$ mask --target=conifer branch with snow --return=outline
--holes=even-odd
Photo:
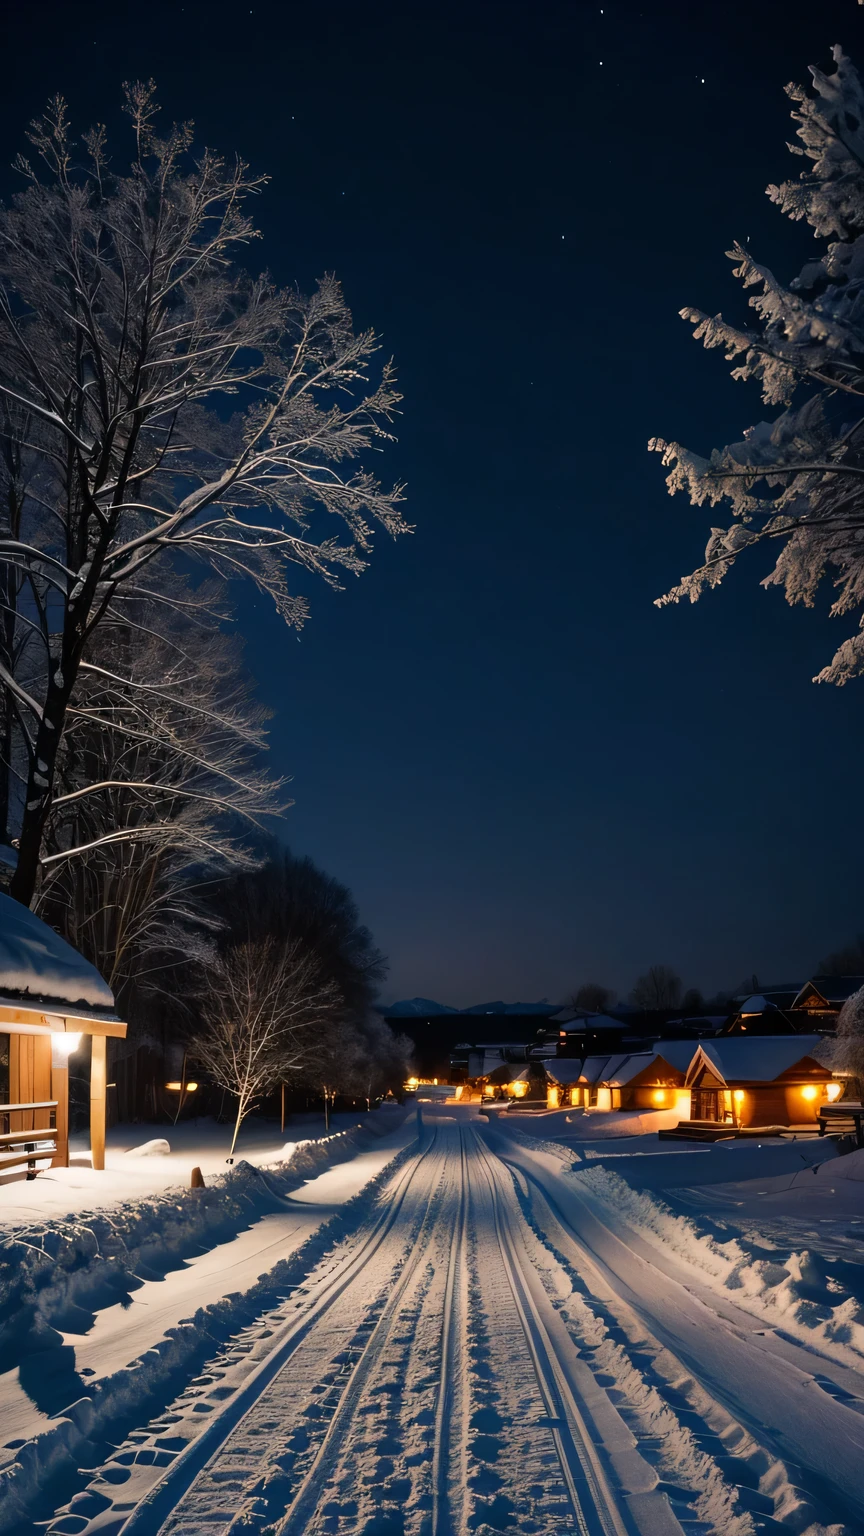
[[[662,454],[670,493],[685,492],[694,506],[725,506],[735,519],[729,526],[712,528],[703,564],[658,600],[658,606],[687,599],[694,603],[707,588],[718,586],[743,551],[764,543],[780,546],[774,566],[762,585],[780,585],[788,602],[812,606],[825,579],[835,586],[832,616],[859,615],[858,632],[845,639],[815,680],[843,684],[864,672],[864,92],[856,69],[839,46],[833,49],[834,73],[811,69],[814,93],[788,85],[800,145],[788,147],[808,162],[798,179],[767,188],[769,197],[793,220],[806,219],[826,248],[786,286],[737,242],[729,253],[757,318],[752,328],[739,328],[690,308],[680,311],[707,348],[723,347],[734,379],[758,382],[765,404],[782,407],[778,415],[749,429],[742,440],[702,457],[677,443],[652,438],[649,448]]]

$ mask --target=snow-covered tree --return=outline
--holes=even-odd
[[[848,1074],[856,1080],[859,1096],[864,1090],[864,986],[846,1001],[838,1016],[831,1063],[833,1069]]]
[[[132,625],[103,621],[82,664],[59,757],[51,815],[46,827],[38,910],[96,965],[128,1010],[127,987],[133,982],[135,995],[177,991],[176,965],[193,959],[203,935],[220,927],[201,899],[203,881],[258,862],[239,833],[244,823],[259,830],[263,818],[282,810],[281,783],[268,780],[260,765],[267,712],[252,701],[237,641],[213,623],[214,593],[206,587],[194,591],[175,581],[170,590],[176,603],[185,598],[187,613],[144,601],[135,608]]]
[[[125,89],[135,146],[129,172],[114,170],[101,126],[73,145],[65,103],[59,97],[29,133],[42,167],[19,160],[26,187],[0,215],[0,560],[0,681],[5,692],[0,744],[7,765],[20,749],[23,781],[18,860],[11,893],[28,904],[36,889],[65,733],[95,632],[105,622],[130,625],[142,598],[171,603],[162,578],[166,564],[179,556],[206,565],[222,579],[249,579],[289,624],[302,624],[307,607],[289,579],[293,566],[338,585],[340,572],[363,570],[376,523],[394,535],[403,529],[399,490],[385,491],[357,459],[387,441],[398,398],[389,364],[372,376],[377,339],[370,331],[355,335],[339,286],[328,276],[310,297],[241,271],[234,261],[257,235],[246,206],[266,180],[206,149],[193,158],[191,129],[183,124],[161,138],[154,132],[155,94],[151,83]]]
[[[236,1098],[237,1108],[228,1159],[233,1159],[241,1124],[261,1098],[281,1083],[297,1078],[307,1069],[313,1054],[329,1056],[331,1038],[339,1035],[341,1000],[333,983],[323,978],[318,958],[298,941],[282,944],[272,940],[235,945],[212,961],[201,1002],[202,1024],[188,1044],[189,1055],[212,1081]]]
[[[806,219],[824,246],[787,286],[738,243],[729,254],[757,317],[753,327],[738,327],[689,307],[681,311],[706,347],[723,347],[736,379],[758,381],[765,404],[781,408],[773,418],[750,427],[741,441],[713,451],[707,459],[675,443],[656,438],[649,444],[671,469],[667,482],[670,492],[685,491],[694,505],[725,506],[734,517],[730,527],[712,528],[703,564],[658,601],[659,606],[684,599],[696,601],[706,588],[717,586],[742,552],[762,543],[777,546],[777,559],[763,586],[780,585],[788,602],[812,606],[825,579],[834,586],[833,615],[861,615],[864,608],[864,93],[857,71],[840,47],[833,48],[834,73],[812,68],[813,92],[789,85],[800,144],[789,148],[807,161],[798,179],[767,188],[769,197],[793,220]],[[843,684],[864,672],[864,616],[856,633],[845,639],[815,680]]]
[[[681,979],[669,966],[659,964],[650,967],[648,971],[637,979],[631,993],[631,1002],[644,1009],[651,1010],[678,1007],[681,997]]]

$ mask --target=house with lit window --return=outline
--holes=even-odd
[[[677,1109],[681,1114],[689,1115],[690,1097],[685,1085],[685,1076],[697,1045],[689,1040],[660,1041],[650,1049],[601,1057],[589,1057],[581,1064],[560,1059],[544,1063],[549,1084],[547,1099],[549,1107],[571,1106],[602,1110],[626,1110]]]
[[[126,1024],[116,1015],[113,993],[93,966],[28,909],[0,891],[0,1172],[26,1170],[29,1178],[42,1166],[68,1166],[69,1100],[69,1060],[79,1050],[89,1041],[90,1071],[89,1089],[91,1158],[93,1168],[104,1169],[107,1084],[107,1040],[126,1037]]]
[[[803,1019],[811,1030],[834,1032],[838,1015],[846,1001],[864,986],[864,976],[834,977],[818,976],[805,983],[792,1002],[789,1011],[798,1028],[798,1021]]]
[[[686,1073],[685,1084],[691,1095],[691,1121],[725,1124],[735,1128],[817,1124],[819,1107],[840,1097],[843,1086],[814,1054],[825,1047],[824,1036],[795,1034],[770,1036],[731,1036],[700,1042]]]

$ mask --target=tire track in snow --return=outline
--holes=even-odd
[[[833,1518],[821,1501],[800,1485],[805,1481],[801,1469],[781,1460],[769,1446],[761,1443],[753,1426],[744,1427],[695,1376],[693,1370],[652,1334],[643,1318],[613,1289],[546,1186],[522,1163],[511,1165],[505,1154],[502,1159],[524,1186],[522,1204],[538,1240],[554,1254],[574,1282],[573,1300],[561,1307],[568,1329],[600,1382],[620,1405],[619,1410],[632,1426],[644,1455],[658,1466],[685,1528],[703,1529],[722,1536],[746,1536],[750,1533],[787,1531],[821,1536]],[[844,1536],[845,1526],[830,1524],[831,1536]]]
[[[129,1440],[92,1482],[87,1493],[102,1503],[69,1510],[51,1524],[50,1536],[175,1536],[301,1536],[467,1536],[509,1527],[515,1536],[678,1536],[684,1529],[624,1418],[584,1361],[541,1279],[558,1261],[532,1234],[519,1205],[511,1174],[472,1123],[439,1124],[429,1141],[388,1183],[388,1204],[364,1235],[320,1266],[289,1299],[230,1344],[168,1414]],[[691,1536],[710,1527],[689,1522]]]
[[[358,1239],[348,1238],[335,1253],[329,1254],[281,1304],[229,1341],[208,1368],[210,1373],[199,1377],[172,1407],[142,1431],[134,1432],[92,1479],[86,1489],[48,1523],[48,1536],[111,1536],[122,1529],[125,1536],[147,1536],[163,1527],[183,1496],[247,1412],[254,1408],[269,1382],[282,1371],[305,1340],[373,1260],[400,1213],[419,1170],[436,1147],[437,1135],[434,1130],[428,1144],[381,1180],[387,1203]],[[258,1355],[250,1372],[247,1356],[254,1351]]]

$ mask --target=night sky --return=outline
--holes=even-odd
[[[273,766],[294,776],[286,838],[348,883],[392,966],[387,998],[421,995],[464,1006],[490,998],[555,1000],[589,977],[625,991],[652,961],[675,965],[688,985],[730,988],[754,971],[765,981],[805,976],[822,954],[862,930],[864,681],[839,691],[810,683],[849,627],[797,608],[757,584],[770,563],[759,555],[695,608],[654,609],[651,601],[700,560],[711,516],[666,495],[662,465],[644,446],[655,432],[707,452],[767,413],[754,387],[733,383],[720,353],[703,353],[676,312],[687,303],[740,320],[746,312],[724,252],[736,237],[787,279],[812,243],[766,200],[763,188],[800,170],[783,147],[793,133],[782,85],[829,59],[837,40],[864,66],[864,11],[852,1],[704,0],[702,4],[431,4],[151,3],[145,7],[81,2],[15,6],[0,108],[4,165],[22,145],[24,124],[59,89],[81,128],[97,117],[116,129],[121,80],[155,76],[167,118],[194,117],[200,141],[243,156],[274,179],[256,210],[266,239],[251,255],[283,282],[337,272],[359,325],[374,325],[398,363],[405,412],[381,474],[407,479],[413,535],[394,544],[381,535],[371,568],[343,592],[313,591],[311,620],[299,641],[262,602],[241,602],[249,665],[273,709]]]

